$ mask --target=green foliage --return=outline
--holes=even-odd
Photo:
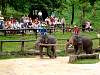
[[[62,50],[58,52],[57,51],[57,56],[65,56],[65,52],[66,51]]]
[[[8,7],[6,11],[6,15],[3,16],[6,17],[11,17],[12,16],[16,18],[19,18],[23,15],[27,13],[24,13],[14,10],[14,8],[10,7]]]
[[[92,7],[95,3],[97,1],[95,0],[89,0],[89,1]]]
[[[75,8],[74,8],[75,10],[74,15],[75,13],[74,17],[75,19],[74,18],[74,23],[72,24],[76,24],[80,26],[81,26],[83,19],[82,21],[83,17],[83,11],[82,11],[84,6],[85,9],[83,10],[85,11],[84,20],[90,20],[91,21],[94,28],[96,28],[100,29],[99,25],[98,27],[99,23],[99,19],[100,20],[99,16],[100,16],[99,14],[100,10],[100,1],[96,0],[94,8],[93,5],[92,7],[90,2],[92,1],[89,2],[88,0],[80,0],[78,3],[78,0],[75,0],[77,1],[73,3],[75,3]],[[67,1],[62,4],[65,6],[62,6],[58,9],[55,10],[56,15],[60,17],[60,18],[65,17],[66,21],[66,23],[70,24],[71,20],[72,12],[71,5],[71,3],[72,5],[71,0],[65,0]]]
[[[16,10],[22,12],[24,12],[28,9],[27,6],[28,5],[27,0],[11,0],[7,3]]]

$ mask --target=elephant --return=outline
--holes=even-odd
[[[93,43],[91,39],[85,36],[76,35],[78,36],[73,36],[69,39],[71,40],[68,40],[68,42],[66,46],[67,46],[66,49],[67,47],[68,49],[68,45],[72,44],[74,46],[75,54],[80,54],[83,49],[83,53],[84,52],[87,54],[92,54],[93,52],[93,48],[92,50]]]
[[[49,57],[50,58],[56,58],[56,45],[44,46],[46,45],[39,45],[42,44],[56,44],[56,40],[57,41],[55,37],[51,35],[45,35],[47,36],[44,35],[39,38],[37,40],[35,44],[35,48],[39,50],[40,52],[40,58],[43,58],[43,48],[47,48],[47,54]]]

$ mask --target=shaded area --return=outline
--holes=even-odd
[[[42,16],[41,16],[43,21],[44,20],[45,20],[46,17],[48,17],[48,10],[41,4],[36,5],[38,4],[32,4],[30,10],[29,17],[31,17],[33,19],[37,18],[36,17],[40,18],[41,17],[37,14],[41,11],[42,12]]]

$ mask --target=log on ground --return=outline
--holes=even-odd
[[[99,59],[99,54],[95,53],[93,54],[86,54],[74,55],[70,55],[69,59],[69,63],[71,63],[77,60],[82,59]]]

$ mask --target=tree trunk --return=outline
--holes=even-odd
[[[85,17],[85,8],[84,6],[82,12],[83,10],[83,20]]]
[[[72,5],[72,14],[71,25],[73,24],[74,20],[74,2]]]
[[[86,2],[84,3],[83,4],[82,10],[83,14],[82,12],[82,17],[83,21],[84,21],[86,13],[87,6],[87,2]]]
[[[93,6],[93,17],[95,17],[96,16],[96,12],[95,3]]]
[[[1,11],[2,9],[2,12],[3,16],[6,12],[5,7],[6,9],[6,3],[7,5],[6,0],[2,0]]]

